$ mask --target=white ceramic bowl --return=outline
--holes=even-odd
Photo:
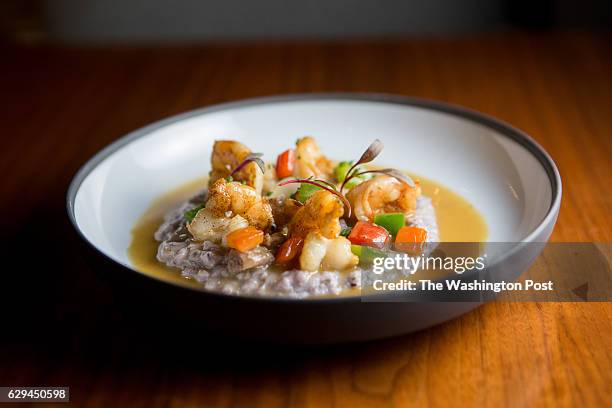
[[[521,132],[495,119],[467,109],[436,102],[387,95],[355,94],[309,94],[253,99],[196,110],[160,121],[121,138],[98,153],[75,176],[68,193],[68,213],[77,231],[97,251],[123,268],[122,274],[134,274],[127,254],[131,228],[155,198],[171,189],[208,172],[211,149],[214,139],[233,139],[241,141],[270,158],[294,143],[296,138],[306,135],[314,135],[327,156],[339,159],[358,156],[375,137],[384,140],[385,148],[377,162],[414,172],[441,183],[468,199],[484,217],[488,225],[490,242],[518,242],[547,241],[560,207],[561,182],[557,168],[547,153],[533,140]],[[362,330],[344,327],[344,332],[323,336],[322,341],[338,341],[380,337],[409,331],[437,323],[468,309],[464,303],[415,322]],[[358,303],[360,299],[320,300],[285,300],[282,304]],[[231,302],[231,297],[168,285],[200,297],[214,297],[220,302]],[[270,299],[249,299],[257,304],[278,302]],[[360,308],[376,306],[360,304]]]

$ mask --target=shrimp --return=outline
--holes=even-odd
[[[314,177],[317,178],[330,178],[333,171],[334,165],[333,161],[329,160],[322,154],[318,145],[313,137],[308,136],[298,140],[295,151],[296,155],[296,164],[294,172],[294,176],[302,178]]]
[[[344,212],[344,206],[335,195],[325,190],[320,190],[315,192],[295,214],[289,224],[290,235],[304,237],[310,232],[315,231],[320,231],[323,236],[327,238],[334,238],[339,235],[341,228],[339,220]]]
[[[359,220],[364,221],[373,221],[375,216],[380,213],[397,212],[408,214],[412,212],[416,209],[416,198],[421,195],[421,190],[419,182],[415,181],[416,187],[412,187],[392,177],[384,175],[381,175],[361,183],[350,190],[346,196],[350,203],[355,217]]]
[[[236,141],[223,140],[221,141],[215,141],[211,158],[211,165],[212,169],[209,175],[209,187],[219,179],[228,177],[234,169],[240,165],[252,151],[243,144]],[[264,181],[261,171],[256,163],[251,162],[238,172],[232,176],[235,181],[244,181],[249,186],[253,187],[259,195],[261,194]]]
[[[222,178],[219,179],[209,188],[207,201],[204,208],[208,210],[215,216],[220,217],[227,216],[227,212],[244,217],[250,225],[262,230],[266,230],[273,223],[272,210],[270,205],[267,200],[259,195],[253,187],[236,182],[229,182]]]
[[[224,216],[220,217],[213,214],[209,209],[204,208],[199,210],[193,220],[186,227],[196,241],[209,241],[217,244],[222,243],[225,247],[225,236],[236,229],[248,226],[248,222],[238,214],[232,218]]]
[[[300,263],[300,268],[303,270],[314,272],[321,268],[324,270],[343,270],[351,268],[358,264],[359,259],[351,250],[351,243],[346,237],[338,237],[331,239],[324,237],[318,232],[310,232],[307,236],[299,259]]]
[[[274,165],[268,162],[265,166],[265,171],[263,175],[262,188],[262,192],[267,193],[272,193],[277,187],[279,181],[277,175],[276,170]]]
[[[277,229],[281,229],[287,225],[292,219],[296,213],[302,206],[300,202],[290,198],[286,199],[282,198],[269,198],[269,202],[271,206],[275,224]]]

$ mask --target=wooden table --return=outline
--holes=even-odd
[[[111,48],[3,47],[0,69],[1,199],[3,259],[16,254],[15,266],[3,269],[3,320],[0,385],[70,385],[73,405],[91,407],[219,406],[295,407],[472,406],[612,406],[612,306],[608,303],[491,303],[449,323],[411,335],[365,344],[303,349],[249,344],[242,341],[221,343],[209,338],[182,338],[180,334],[127,327],[110,297],[92,278],[82,259],[72,257],[77,244],[64,212],[64,190],[77,169],[100,148],[129,131],[166,116],[214,103],[270,94],[330,91],[385,92],[431,98],[464,105],[496,116],[528,132],[549,151],[558,164],[564,181],[563,205],[552,240],[611,242],[612,37],[577,33],[528,35],[519,33],[447,39],[420,39],[392,42],[289,43],[158,48]]]

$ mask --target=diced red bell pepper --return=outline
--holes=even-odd
[[[287,264],[294,260],[300,253],[302,249],[304,242],[303,238],[299,237],[289,237],[280,247],[276,255],[276,264]]]
[[[288,149],[279,155],[277,158],[276,170],[277,176],[280,179],[287,177],[294,175],[293,174],[295,163],[295,155],[294,150]]]
[[[352,244],[358,245],[362,245],[379,248],[383,248],[390,239],[389,234],[385,228],[368,222],[358,221],[353,228],[348,237]]]

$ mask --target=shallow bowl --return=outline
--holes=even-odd
[[[189,319],[202,327],[239,336],[264,338],[282,342],[321,343],[365,340],[401,334],[437,324],[473,309],[481,302],[439,302],[363,303],[360,297],[348,297],[299,300],[232,296],[208,292],[151,277],[132,267],[128,255],[132,227],[156,197],[209,171],[209,159],[214,139],[233,139],[241,141],[270,158],[294,143],[296,137],[314,135],[327,156],[336,159],[358,156],[375,137],[384,140],[385,148],[377,162],[403,169],[439,182],[468,199],[483,216],[488,226],[488,241],[521,243],[546,242],[552,230],[560,207],[561,182],[557,168],[548,154],[532,139],[520,131],[496,119],[471,110],[438,102],[386,95],[360,94],[307,94],[254,99],[218,105],[192,111],[160,121],[128,134],[100,151],[81,168],[72,181],[67,196],[68,214],[76,230],[93,251],[87,254],[103,275],[109,275],[116,289],[146,309],[163,302],[168,318]],[[509,278],[515,278],[529,266],[537,254],[531,250],[507,272]]]

